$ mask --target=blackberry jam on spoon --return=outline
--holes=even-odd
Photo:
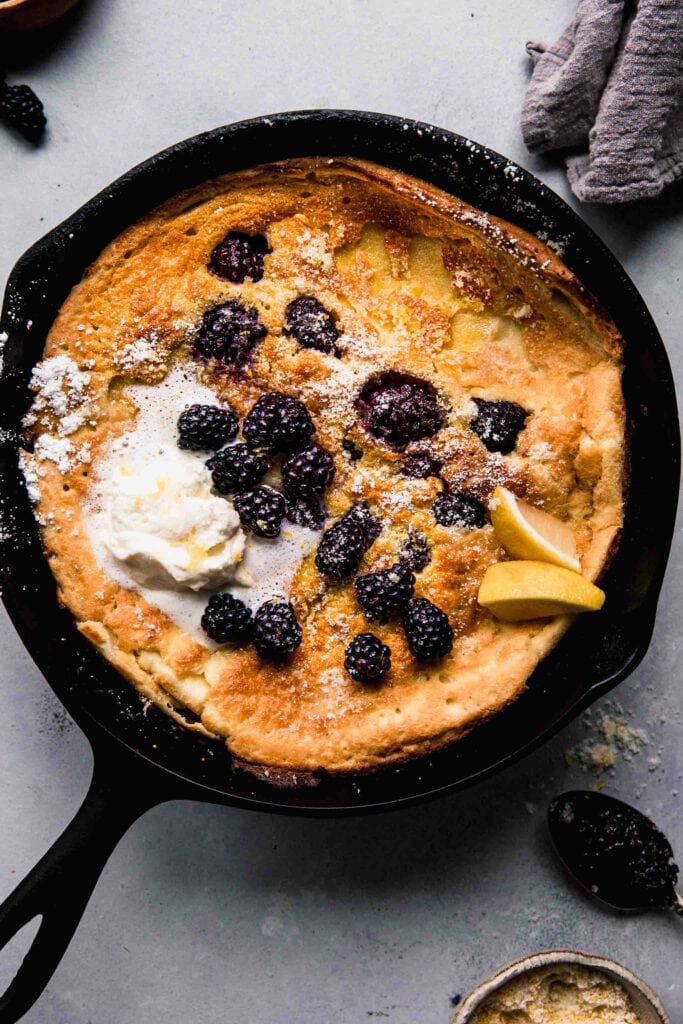
[[[683,898],[675,889],[679,872],[669,840],[648,817],[629,805],[605,794],[589,791],[569,791],[552,801],[548,810],[548,821],[552,841],[561,860],[581,886],[608,905],[621,910],[672,909],[683,916]]]

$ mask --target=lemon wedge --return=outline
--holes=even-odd
[[[478,596],[479,604],[491,611],[496,617],[510,622],[587,611],[597,611],[603,606],[605,593],[578,573],[543,561],[520,561],[497,562],[488,568],[481,583]]]
[[[505,487],[499,486],[494,490],[490,507],[491,519],[497,538],[509,554],[515,558],[547,562],[580,573],[581,567],[577,554],[575,539],[572,530],[566,523],[520,499]]]

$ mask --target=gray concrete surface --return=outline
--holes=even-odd
[[[355,1024],[378,1017],[396,1024],[446,1024],[452,995],[465,992],[505,960],[543,948],[570,946],[615,957],[643,976],[660,992],[676,1023],[683,1021],[683,921],[661,914],[621,918],[570,890],[549,850],[543,819],[548,798],[566,788],[600,781],[577,764],[566,764],[566,750],[592,742],[597,727],[581,720],[519,766],[461,796],[395,815],[355,821],[305,821],[268,817],[198,804],[167,804],[136,823],[110,860],[76,937],[46,992],[26,1019],[35,1024],[243,1024]],[[0,135],[0,280],[27,246],[127,167],[186,135],[246,116],[295,108],[333,106],[372,109],[416,117],[466,134],[521,162],[566,197],[566,182],[558,165],[526,155],[517,129],[527,68],[523,44],[529,38],[554,38],[571,14],[572,0],[478,0],[342,0],[334,4],[305,0],[193,0],[91,0],[51,43],[32,55],[10,52],[11,63],[42,95],[50,112],[50,141],[36,154],[6,134]],[[88,744],[60,708],[3,615],[0,627],[2,710],[0,721],[0,898],[12,888],[69,820],[85,791],[91,766]],[[683,859],[680,647],[683,543],[676,540],[652,647],[644,663],[615,695],[631,728],[642,728],[605,780],[609,791],[637,801],[664,825]],[[647,300],[664,336],[679,379],[683,379],[682,213],[680,188],[656,203],[626,210],[585,207],[580,212],[616,252]],[[20,950],[0,957],[0,977],[6,980]]]

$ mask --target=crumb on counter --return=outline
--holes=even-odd
[[[627,762],[638,756],[649,741],[648,733],[642,728],[630,725],[627,721],[622,708],[614,701],[596,719],[587,713],[585,720],[591,732],[581,744],[565,751],[565,759],[569,765],[576,763],[584,770],[598,774],[611,772],[616,766],[620,756]],[[654,771],[659,767],[655,762],[649,770]]]

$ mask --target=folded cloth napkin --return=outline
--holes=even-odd
[[[522,110],[522,131],[526,147],[533,152],[579,148],[566,157],[569,184],[580,200],[613,204],[655,196],[683,174],[683,0],[579,0],[575,18],[553,47],[528,42],[527,49],[535,65]]]

